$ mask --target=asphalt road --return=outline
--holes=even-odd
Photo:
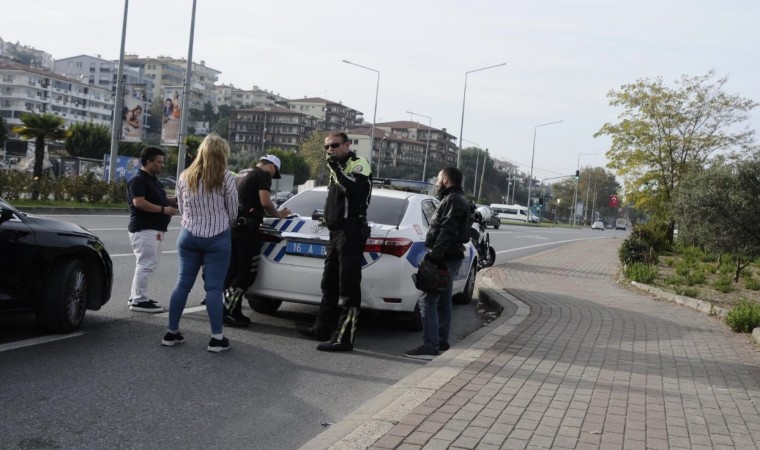
[[[81,331],[68,335],[45,335],[36,330],[33,316],[0,316],[0,448],[267,448],[295,449],[423,364],[403,357],[403,351],[421,343],[421,333],[404,331],[386,317],[361,316],[356,350],[349,354],[327,354],[315,351],[315,343],[300,336],[293,327],[296,321],[311,321],[317,307],[285,303],[274,316],[252,313],[254,324],[246,329],[224,328],[233,349],[216,355],[205,351],[210,332],[204,308],[198,306],[203,292],[199,281],[193,290],[181,325],[187,343],[171,348],[159,346],[168,319],[166,313],[153,315],[129,312],[126,305],[135,261],[125,231],[127,216],[57,216],[83,225],[102,238],[115,264],[115,282],[111,301],[99,312],[89,312]],[[499,264],[572,241],[591,239],[619,232],[506,226],[489,231]],[[152,297],[166,305],[177,275],[176,238],[179,220],[174,218],[165,242],[161,264],[151,281]],[[455,307],[452,345],[481,326],[475,304]]]

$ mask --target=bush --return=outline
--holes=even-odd
[[[713,284],[713,287],[718,291],[723,293],[727,293],[732,292],[734,288],[732,284],[732,279],[724,274],[719,277]]]
[[[687,287],[683,288],[677,286],[674,290],[677,295],[681,295],[693,298],[697,298],[698,296],[699,290],[696,288]]]
[[[670,242],[668,240],[668,232],[669,226],[668,222],[654,221],[644,223],[640,223],[634,226],[631,235],[633,237],[638,238],[649,244],[653,248],[655,252],[661,252],[665,250],[670,250],[671,246]]]
[[[754,291],[760,290],[760,283],[757,279],[751,278],[747,278],[744,282],[744,286],[748,289]]]
[[[648,243],[641,239],[631,236],[624,240],[619,249],[618,254],[620,260],[623,265],[629,265],[638,262],[642,263],[653,264],[657,262],[657,255],[650,247]]]
[[[685,281],[688,286],[698,285],[699,284],[703,284],[706,280],[706,276],[704,272],[699,271],[695,271],[690,273],[685,276]]]
[[[658,271],[656,265],[637,262],[626,266],[624,273],[627,278],[640,283],[650,283],[656,278]]]
[[[727,313],[726,318],[727,325],[733,330],[737,332],[749,333],[755,328],[760,326],[760,304],[748,301],[746,299],[742,299],[738,304]]]
[[[126,181],[121,180],[116,182],[108,184],[106,189],[107,193],[108,201],[112,203],[122,203],[126,204],[127,200],[127,197],[126,193],[127,187]]]
[[[0,196],[9,201],[18,200],[21,196],[22,193],[27,192],[27,187],[31,185],[31,175],[26,173],[10,169],[12,170],[0,170]]]

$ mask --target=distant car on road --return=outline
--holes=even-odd
[[[605,228],[605,226],[603,222],[601,221],[594,221],[591,227],[592,230],[596,229],[601,230],[603,231]]]
[[[169,177],[165,178],[159,178],[159,182],[162,184],[165,189],[169,189],[173,190],[176,189],[176,181],[172,178],[167,178]]]
[[[280,191],[282,192],[277,192],[272,198],[273,201],[278,208],[282,203],[283,203],[294,196],[295,195],[291,192],[287,191]]]
[[[98,310],[110,300],[113,278],[113,267],[111,259],[102,242],[97,236],[80,226],[72,223],[24,214],[0,198],[0,311],[34,312],[41,327],[49,331],[65,333],[72,332],[80,327],[87,309]]]
[[[615,223],[615,229],[618,230],[626,230],[627,228],[627,220],[623,218],[619,218],[621,219],[617,219]]]

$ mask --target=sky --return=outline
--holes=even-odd
[[[415,120],[442,129],[459,138],[461,129],[465,146],[487,147],[493,156],[519,165],[521,171],[529,173],[532,159],[535,180],[573,174],[577,166],[605,166],[610,139],[592,137],[606,122],[616,123],[621,112],[609,105],[608,93],[643,78],[661,78],[672,87],[682,75],[699,76],[714,70],[718,77],[728,76],[725,91],[760,102],[760,3],[755,0],[642,0],[634,2],[583,0],[385,0],[381,1],[305,0],[255,1],[246,0],[197,0],[193,60],[222,72],[219,82],[250,90],[254,85],[288,98],[322,97],[362,111],[367,122],[373,119],[377,73],[341,62],[346,60],[380,71],[377,122]],[[13,3],[0,14],[0,37],[51,53],[57,59],[86,54],[116,60],[119,54],[124,8],[123,0],[37,0]],[[187,58],[193,0],[130,0],[127,19],[126,54]],[[756,132],[760,127],[760,111],[755,110],[748,125]],[[470,71],[503,63],[506,65],[465,75]]]

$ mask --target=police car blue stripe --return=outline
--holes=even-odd
[[[282,246],[280,250],[274,258],[272,258],[273,261],[278,262],[283,258],[286,252],[286,246]]]
[[[295,232],[297,232],[304,226],[305,222],[306,221],[299,221],[293,229],[292,231]]]
[[[263,254],[268,257],[277,245],[276,243],[268,243],[266,244],[265,244],[262,250]]]

